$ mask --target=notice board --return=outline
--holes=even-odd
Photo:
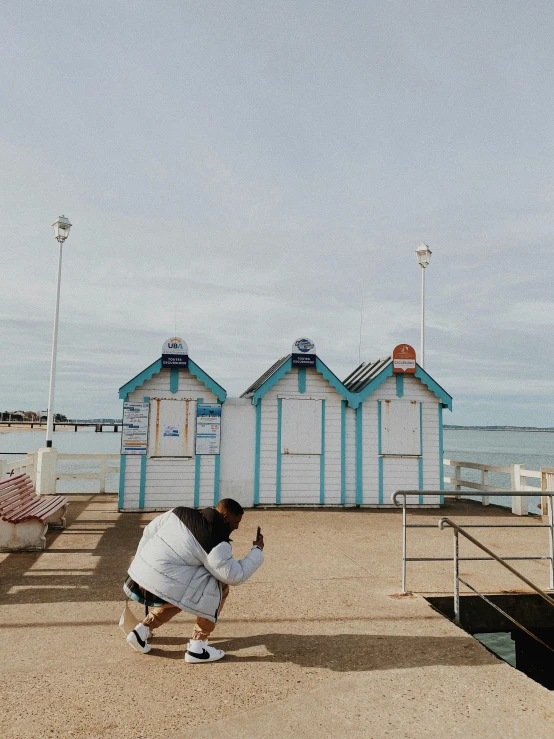
[[[143,455],[147,453],[148,439],[149,411],[149,403],[138,403],[124,402],[123,407],[122,429],[121,442],[121,455]]]
[[[197,407],[196,442],[196,455],[216,455],[220,454],[221,414],[221,405],[211,404],[203,404],[199,403]]]

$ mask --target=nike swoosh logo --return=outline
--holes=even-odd
[[[206,649],[203,649],[202,653],[195,653],[188,650],[187,651],[188,654],[198,659],[208,659],[210,658],[210,654],[208,653]]]
[[[145,647],[145,643],[135,629],[132,633],[135,635],[136,639],[141,647],[143,648]]]

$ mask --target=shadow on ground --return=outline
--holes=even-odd
[[[18,552],[8,555],[2,562],[2,576],[0,580],[0,603],[9,604],[106,601],[111,600],[123,600],[122,584],[144,527],[152,517],[133,513],[117,514],[117,495],[82,495],[77,499],[71,498],[67,513],[67,528],[63,531],[48,530],[46,551],[40,552]],[[40,558],[40,568],[34,568]],[[48,569],[49,561],[56,563]],[[80,555],[77,565],[75,555]]]
[[[339,634],[331,635],[294,635],[283,633],[271,633],[239,638],[214,640],[214,645],[227,651],[225,662],[245,663],[252,662],[283,663],[293,663],[306,668],[325,668],[339,672],[368,671],[409,668],[437,665],[474,666],[496,663],[497,659],[482,649],[472,637],[423,637],[388,635]],[[186,639],[156,636],[148,658],[157,657],[169,659],[183,659],[183,652],[163,650],[162,646],[172,644],[182,644],[184,651]],[[250,653],[240,654],[243,650]]]

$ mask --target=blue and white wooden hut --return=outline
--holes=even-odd
[[[226,399],[226,391],[189,357],[185,341],[175,337],[164,344],[161,357],[120,388],[119,396],[124,402],[124,424],[126,412],[136,414],[137,440],[124,441],[122,446],[119,495],[119,510],[131,511],[144,510],[164,510],[179,505],[201,507],[211,505],[219,499],[220,453],[198,454],[196,434],[199,405],[216,415]],[[141,414],[145,425],[143,436],[139,427]],[[129,437],[129,429],[124,426],[122,438]]]
[[[443,408],[452,409],[452,398],[415,360],[415,352],[406,345],[399,345],[397,349],[405,347],[413,352],[413,366],[409,373],[395,371],[392,356],[372,362],[364,362],[344,380],[344,387],[360,401],[356,409],[348,412],[346,421],[348,441],[354,439],[354,445],[349,444],[349,474],[347,478],[347,502],[359,505],[390,505],[392,493],[399,489],[422,490],[443,490]],[[439,499],[420,495],[407,501],[411,503],[437,504]]]
[[[346,445],[346,410],[348,406],[355,408],[357,399],[318,357],[313,342],[304,338],[295,342],[292,353],[280,359],[255,381],[241,397],[250,399],[256,411],[253,505],[340,505],[346,503],[347,454]]]

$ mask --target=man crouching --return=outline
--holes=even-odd
[[[216,661],[224,657],[224,651],[208,646],[208,639],[213,631],[231,586],[242,584],[262,565],[264,541],[261,533],[249,553],[242,560],[236,560],[232,554],[230,534],[239,527],[244,510],[239,503],[231,499],[223,499],[215,507],[199,511],[191,508],[178,507],[159,516],[146,526],[124,584],[124,591],[129,598],[151,606],[149,614],[127,635],[127,641],[132,648],[141,653],[148,653],[151,648],[147,641],[153,630],[167,622],[182,610],[197,616],[196,624],[185,654],[185,661],[191,663]]]

